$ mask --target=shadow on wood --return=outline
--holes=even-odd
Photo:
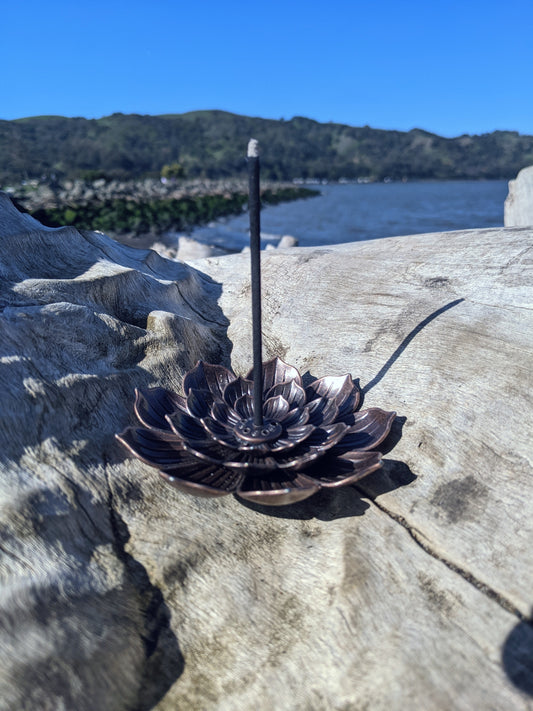
[[[398,347],[386,362],[373,379],[362,388],[362,394],[365,395],[382,380],[392,366],[403,353],[414,338],[418,334],[432,321],[443,313],[463,302],[464,298],[460,298],[453,301],[436,310],[424,319],[406,336]]]
[[[531,619],[528,621],[522,621],[515,627],[509,635],[504,645],[502,652],[502,661],[503,667],[507,675],[514,685],[523,692],[533,697],[533,624]]]
[[[362,516],[369,507],[368,503],[362,499],[358,490],[353,485],[340,489],[323,489],[307,500],[294,504],[281,507],[266,506],[238,499],[242,505],[253,510],[266,515],[278,518],[301,520],[317,519],[323,521],[329,521],[357,516]],[[367,476],[364,480],[375,495],[391,491],[415,481],[416,477],[404,463],[393,460],[383,460],[383,468]]]

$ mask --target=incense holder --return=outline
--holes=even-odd
[[[374,408],[359,410],[360,392],[350,375],[319,378],[305,387],[297,369],[277,358],[262,365],[262,421],[260,426],[254,423],[253,370],[244,378],[236,376],[225,367],[200,362],[186,374],[183,383],[184,397],[160,387],[136,391],[134,410],[141,426],[130,427],[117,436],[120,442],[140,460],[158,469],[164,480],[183,492],[200,496],[219,496],[233,493],[246,500],[269,505],[291,504],[307,498],[322,488],[337,487],[353,483],[380,467],[381,454],[377,449],[389,432],[396,413]]]

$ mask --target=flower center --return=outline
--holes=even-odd
[[[265,420],[261,426],[257,426],[251,418],[247,420],[241,420],[235,427],[235,433],[242,441],[252,444],[260,444],[268,442],[278,438],[282,432],[282,427],[280,423],[270,420]]]

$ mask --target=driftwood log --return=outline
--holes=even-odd
[[[183,374],[200,358],[247,372],[251,359],[247,255],[205,259],[189,265],[165,260],[151,251],[127,248],[98,233],[80,233],[71,228],[48,229],[16,211],[5,196],[0,196],[0,511],[0,688],[0,709],[41,711],[212,710],[301,711],[533,709],[533,490],[531,432],[531,262],[533,229],[496,229],[401,237],[319,249],[276,250],[263,254],[264,359],[277,355],[312,376],[351,374],[360,380],[366,403],[399,412],[383,468],[355,486],[319,494],[303,503],[276,509],[245,505],[234,497],[191,499],[163,484],[154,470],[129,458],[112,436],[133,421],[133,387],[154,384],[179,391]]]
[[[507,226],[533,226],[533,165],[522,169],[514,180],[509,181],[509,192],[504,204],[504,224]]]

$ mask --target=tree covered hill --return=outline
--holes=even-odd
[[[71,178],[82,177],[136,178],[144,176],[159,176],[164,165],[180,163],[187,177],[221,178],[243,176],[246,171],[245,153],[248,139],[253,136],[261,142],[263,175],[268,180],[290,180],[296,178],[314,178],[336,180],[341,178],[400,179],[510,179],[524,166],[533,164],[533,137],[505,130],[482,135],[445,138],[417,129],[406,132],[381,130],[330,123],[324,124],[300,116],[287,121],[248,117],[215,110],[161,116],[116,114],[99,119],[69,118],[57,116],[32,117],[11,121],[0,121],[0,185],[41,177]]]

